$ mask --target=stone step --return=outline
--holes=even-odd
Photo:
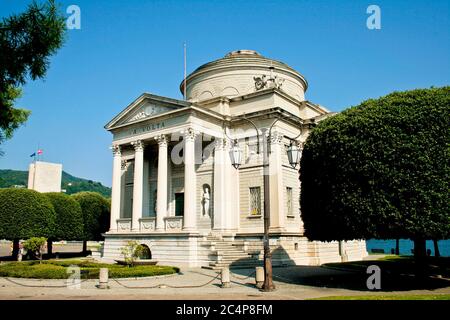
[[[212,251],[215,252],[219,254],[242,254],[249,255],[245,252],[240,250],[231,249],[227,250],[219,249],[220,250],[216,250]]]
[[[258,259],[252,258],[248,258],[249,257],[245,258],[227,259],[223,259],[216,261],[210,262],[210,264],[225,263],[235,263],[233,262],[239,263],[256,262],[261,261],[263,261]]]
[[[245,259],[252,258],[251,256],[247,255],[218,255],[215,257],[220,257],[221,260],[230,260]]]
[[[222,258],[220,259],[240,259],[244,258],[248,259],[253,257],[246,254],[230,254],[226,255],[224,254],[220,254],[215,256]]]
[[[231,270],[236,269],[250,269],[255,267],[258,266],[258,265],[254,266],[231,266],[233,267],[225,266],[202,266],[201,268],[205,269],[218,271],[221,270],[226,267],[226,268],[230,268]]]
[[[211,263],[210,262],[209,267],[216,268],[223,268],[227,267],[232,269],[235,268],[251,268],[264,265],[261,263],[263,262],[256,261],[255,262],[247,263],[237,263],[233,264],[227,263]]]

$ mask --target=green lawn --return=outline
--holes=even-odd
[[[319,298],[311,299],[309,300],[450,300],[450,294],[435,294],[413,295],[394,295],[371,295],[349,296],[331,296]]]
[[[72,274],[68,272],[68,267],[72,266],[76,266],[80,267],[82,279],[97,279],[99,276],[99,268],[109,268],[109,278],[144,277],[171,274],[179,272],[179,268],[168,266],[160,266],[154,265],[130,267],[114,264],[97,263],[85,260],[49,260],[41,262],[37,261],[13,262],[0,264],[0,276],[5,277],[27,278],[48,279],[66,279]]]

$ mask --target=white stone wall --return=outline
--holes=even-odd
[[[208,265],[209,261],[209,246],[206,246],[202,237],[182,235],[175,234],[170,236],[166,235],[111,235],[106,237],[105,242],[103,257],[106,261],[111,261],[124,258],[121,253],[121,248],[127,245],[127,241],[134,240],[149,247],[152,254],[152,259],[157,260],[159,265],[168,265],[184,267],[198,267],[204,265]]]
[[[107,235],[104,246],[103,259],[110,261],[124,258],[121,254],[121,249],[130,240],[135,240],[148,246],[152,253],[152,259],[157,260],[159,265],[170,265],[182,267],[193,267],[208,266],[210,262],[215,262],[215,253],[211,248],[211,242],[201,235],[194,236],[185,234],[161,235],[141,235],[125,234],[123,235]],[[271,237],[272,262],[274,266],[303,265],[320,265],[325,263],[360,260],[367,256],[365,241],[353,241],[345,242],[345,258],[339,254],[339,242],[312,242],[301,236],[287,236]],[[263,259],[263,251],[262,236],[239,235],[234,238],[237,243],[246,243],[247,252],[259,252],[259,259]]]
[[[32,189],[41,192],[61,192],[62,166],[62,164],[51,163],[45,162],[37,161],[30,164],[29,168],[28,185],[28,189]]]
[[[240,191],[239,195],[240,205],[240,225],[239,232],[263,232],[263,224],[264,208],[263,201],[264,197],[263,176],[263,170],[261,166],[259,166],[255,168],[244,168],[240,169],[239,178],[240,176],[239,187]],[[260,187],[261,191],[261,217],[252,217],[250,214],[250,187]]]

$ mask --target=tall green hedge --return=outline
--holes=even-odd
[[[301,164],[301,211],[307,238],[315,240],[345,240],[371,238],[391,239],[396,238],[427,239],[444,239],[450,236],[450,102],[450,86],[393,93],[378,99],[368,100],[337,115],[324,120],[312,131],[305,144]]]
[[[0,189],[0,239],[25,239],[33,237],[48,237],[52,236],[55,230],[56,213],[51,202],[45,195],[33,190],[23,189],[8,188],[6,189]]]
[[[83,240],[83,217],[80,204],[72,197],[63,193],[45,193],[51,202],[56,212],[56,226],[54,235],[50,238],[57,240]]]
[[[109,230],[110,208],[109,200],[99,194],[94,192],[80,192],[71,196],[80,204],[83,217],[83,228],[84,240],[88,240],[97,241],[102,239],[101,233],[103,233]]]

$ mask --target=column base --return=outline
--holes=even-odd
[[[272,232],[276,233],[281,232],[285,232],[286,230],[286,228],[284,227],[269,227],[269,233],[273,233]]]

